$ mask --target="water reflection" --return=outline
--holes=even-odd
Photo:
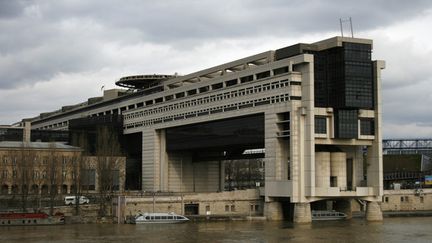
[[[362,219],[354,219],[347,221],[339,221],[317,222],[307,225],[294,225],[289,222],[251,222],[245,221],[188,223],[184,224],[174,224],[124,225],[75,225],[53,226],[28,226],[0,227],[1,242],[96,242],[121,242],[125,243],[140,242],[262,242],[358,242],[366,243],[373,242],[431,242],[432,234],[430,228],[432,224],[432,218],[386,218],[384,222],[372,223],[367,222]]]

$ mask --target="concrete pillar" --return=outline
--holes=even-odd
[[[29,121],[24,121],[24,129],[23,138],[23,142],[30,142],[31,138],[31,122]]]
[[[294,223],[310,223],[312,220],[311,212],[310,203],[295,203],[294,208],[294,215],[293,219]]]
[[[315,155],[315,185],[316,187],[329,188],[330,186],[330,153],[328,152],[316,152]]]
[[[383,217],[380,205],[376,202],[375,201],[373,202],[367,202],[366,215],[366,220],[371,221],[382,221],[383,219]]]
[[[271,201],[269,202],[265,202],[264,207],[264,216],[266,216],[268,220],[281,220],[285,219],[283,217],[282,205],[281,202],[275,201]]]
[[[225,166],[223,161],[219,161],[219,191],[224,191],[225,183]]]
[[[146,191],[156,191],[161,190],[161,174],[164,175],[161,171],[161,137],[164,139],[165,136],[160,136],[160,131],[152,129],[146,129],[142,131],[142,140],[143,138],[142,147],[142,189]]]
[[[160,185],[159,190],[163,191],[167,191],[168,189],[168,156],[166,150],[166,133],[165,129],[160,129],[162,130],[158,130],[157,136],[158,138],[159,146],[159,170],[160,176],[159,174],[160,182],[159,180]]]
[[[12,194],[12,186],[8,185],[8,194]]]
[[[335,205],[335,210],[339,212],[345,213],[347,215],[347,219],[351,219],[352,218],[352,214],[351,199],[346,199],[348,200],[338,200]]]
[[[346,153],[342,152],[332,152],[330,156],[331,156],[331,176],[336,177],[337,177],[337,187],[341,188],[346,189],[347,184],[346,181],[347,180],[346,175]]]

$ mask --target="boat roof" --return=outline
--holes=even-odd
[[[183,216],[178,214],[177,214],[173,212],[165,213],[149,213],[145,212],[147,213],[140,213],[140,215],[147,216]]]

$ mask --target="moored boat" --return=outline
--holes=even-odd
[[[140,213],[133,218],[131,223],[135,224],[152,223],[183,223],[189,221],[187,217],[173,213]]]
[[[51,225],[64,224],[65,222],[64,214],[60,213],[56,213],[55,215],[51,216],[45,213],[26,213],[8,212],[0,213],[0,226],[33,225]]]
[[[312,220],[339,220],[346,219],[347,216],[344,213],[335,211],[322,211],[312,210]]]

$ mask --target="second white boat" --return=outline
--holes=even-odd
[[[132,219],[132,223],[134,224],[153,223],[183,223],[189,221],[187,217],[173,213],[143,213],[137,215]]]

